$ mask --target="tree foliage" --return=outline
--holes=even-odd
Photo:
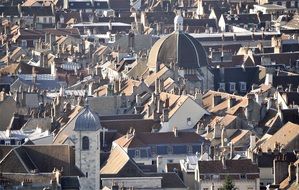
[[[222,190],[234,190],[235,188],[235,187],[232,180],[229,176],[226,176],[225,179],[223,186],[221,189]]]

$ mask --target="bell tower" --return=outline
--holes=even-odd
[[[75,135],[74,134],[75,152],[75,162],[77,167],[83,172],[84,176],[80,178],[80,185],[82,189],[89,190],[100,190],[100,132],[101,126],[99,118],[97,114],[90,110],[89,106],[87,104],[81,111],[78,115],[75,121],[75,125],[74,129]]]

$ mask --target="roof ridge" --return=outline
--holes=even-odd
[[[28,173],[30,173],[29,169],[28,168],[19,154],[16,150],[17,149],[20,147],[17,147],[13,149],[13,151],[16,155],[23,166]]]

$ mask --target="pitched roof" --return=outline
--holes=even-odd
[[[220,160],[198,161],[198,165],[200,173],[201,174],[209,173],[210,174],[221,174],[236,173],[240,173],[244,174],[249,173],[253,173],[258,174],[259,172],[258,166],[252,163],[250,159],[246,159],[244,160],[225,160],[226,168],[224,168],[221,160]]]
[[[201,135],[198,134],[193,132],[189,132],[177,131],[178,132],[178,136],[176,138],[173,132],[157,133],[141,133],[129,134],[125,135],[114,141],[116,143],[124,147],[128,147],[130,148],[137,147],[148,146],[152,144],[193,144],[208,143],[208,141],[204,139]]]
[[[116,146],[116,147],[112,149],[110,154],[107,160],[101,169],[100,173],[102,174],[100,175],[116,175],[120,174],[122,169],[129,165],[130,165],[131,171],[131,173],[134,169],[133,176],[139,176],[143,174],[143,173],[137,165],[127,154],[120,146]]]
[[[39,172],[46,173],[52,173],[54,168],[63,168],[65,175],[71,175],[77,176],[77,175],[81,176],[82,174],[75,165],[75,154],[74,150],[70,147],[65,145],[22,145],[24,146],[14,147],[8,152],[7,151],[7,147],[3,146],[0,146],[0,150],[4,149],[7,153],[3,156],[0,162],[1,167],[3,172],[24,173],[32,173],[34,169]]]
[[[264,141],[260,146],[263,152],[267,152],[269,148],[270,149],[274,149],[276,145],[277,144],[278,144],[285,147],[286,148],[294,148],[298,150],[299,149],[298,145],[294,147],[288,147],[290,142],[294,141],[295,139],[299,139],[299,125],[294,123],[288,122],[271,137]]]

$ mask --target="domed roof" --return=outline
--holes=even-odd
[[[199,68],[203,66],[207,66],[208,62],[205,50],[200,43],[200,42],[188,34],[181,31],[175,31],[167,36],[160,39],[154,44],[150,51],[149,56],[148,63],[148,67],[152,68],[156,68],[156,64],[164,64],[169,65],[175,63],[179,68],[188,69],[194,69]]]
[[[75,126],[74,130],[77,131],[96,131],[101,128],[101,126],[100,122],[99,117],[95,112],[91,111],[89,107],[88,106],[81,110],[81,111],[78,115],[75,122]]]

